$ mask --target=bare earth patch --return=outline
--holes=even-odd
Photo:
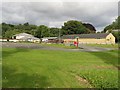
[[[89,88],[93,88],[89,82],[85,79],[77,75],[75,75],[75,77],[79,82],[81,84],[85,85]]]
[[[84,88],[93,88],[95,87],[91,85],[89,81],[88,81],[84,78],[82,78],[82,77],[78,75],[73,72],[70,71],[71,75],[78,81],[79,85],[84,86],[86,87]]]

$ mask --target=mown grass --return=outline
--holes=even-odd
[[[25,49],[11,48],[3,48],[3,75],[2,74],[3,84],[2,82],[4,89],[5,87],[14,88],[63,88],[91,88],[89,87],[96,88],[117,88],[118,86],[118,68],[117,70],[118,64],[118,51],[97,52],[68,52],[58,51],[38,50]],[[81,79],[77,78],[79,77],[83,79]]]
[[[118,44],[87,44],[85,45],[97,47],[110,48],[118,48]]]

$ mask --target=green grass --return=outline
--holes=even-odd
[[[87,44],[85,45],[92,46],[98,47],[111,48],[118,48],[118,44]]]
[[[2,77],[3,81],[3,87],[18,88],[67,88],[91,88],[89,87],[96,88],[117,88],[118,86],[118,69],[117,71],[118,63],[118,51],[97,52],[68,52],[58,51],[38,50],[23,49],[11,48],[3,48],[3,73]]]
[[[63,44],[51,44],[53,43],[49,44],[43,43],[41,45],[53,47],[63,48],[70,49],[76,49],[76,46],[66,46]]]

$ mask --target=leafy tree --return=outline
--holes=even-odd
[[[50,35],[50,31],[48,27],[44,25],[40,25],[37,29],[35,35],[36,37],[40,38],[45,37],[49,37]]]
[[[41,31],[41,36],[44,37],[49,37],[50,33],[50,31],[48,27],[44,25],[42,25],[39,27]]]
[[[63,32],[62,30],[63,34],[77,34],[90,33],[89,29],[86,28],[81,22],[73,20],[72,20],[65,22],[63,27],[62,25],[62,27]]]
[[[36,31],[35,34],[36,37],[41,38],[42,38],[41,31],[42,31],[40,26],[39,26]]]
[[[115,32],[112,30],[119,29],[120,29],[120,16],[118,16],[118,18],[111,24],[105,27],[103,31],[101,32],[105,32],[108,31],[108,32],[113,34],[115,36],[116,40],[116,42],[120,42],[120,32]]]
[[[12,29],[11,28],[9,25],[10,24],[2,23],[2,36],[4,37],[5,36],[5,32]]]
[[[87,23],[83,23],[84,26],[90,30],[90,33],[95,33],[96,31],[95,27],[91,24]]]
[[[12,38],[12,36],[16,34],[21,33],[19,30],[14,30],[16,29],[12,30],[9,30],[5,32],[5,38],[10,38],[8,39]]]
[[[120,33],[118,32],[112,32],[112,33],[115,37],[115,41],[118,42],[120,42]]]
[[[2,25],[0,23],[0,38],[2,38]]]
[[[29,26],[29,23],[27,22],[22,25],[26,26]]]
[[[111,22],[113,23],[109,25],[104,28],[104,32],[108,31],[107,30],[120,29],[120,16],[118,16],[118,18],[113,22]]]
[[[58,37],[61,32],[60,28],[50,28],[50,36],[54,37]]]

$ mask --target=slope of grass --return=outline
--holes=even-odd
[[[3,87],[26,88],[41,88],[39,87],[46,88],[91,88],[89,87],[96,88],[117,88],[118,86],[118,72],[117,68],[118,64],[118,51],[96,52],[68,52],[58,51],[38,50],[23,49],[11,48],[3,48],[3,76],[2,74],[3,80]]]

